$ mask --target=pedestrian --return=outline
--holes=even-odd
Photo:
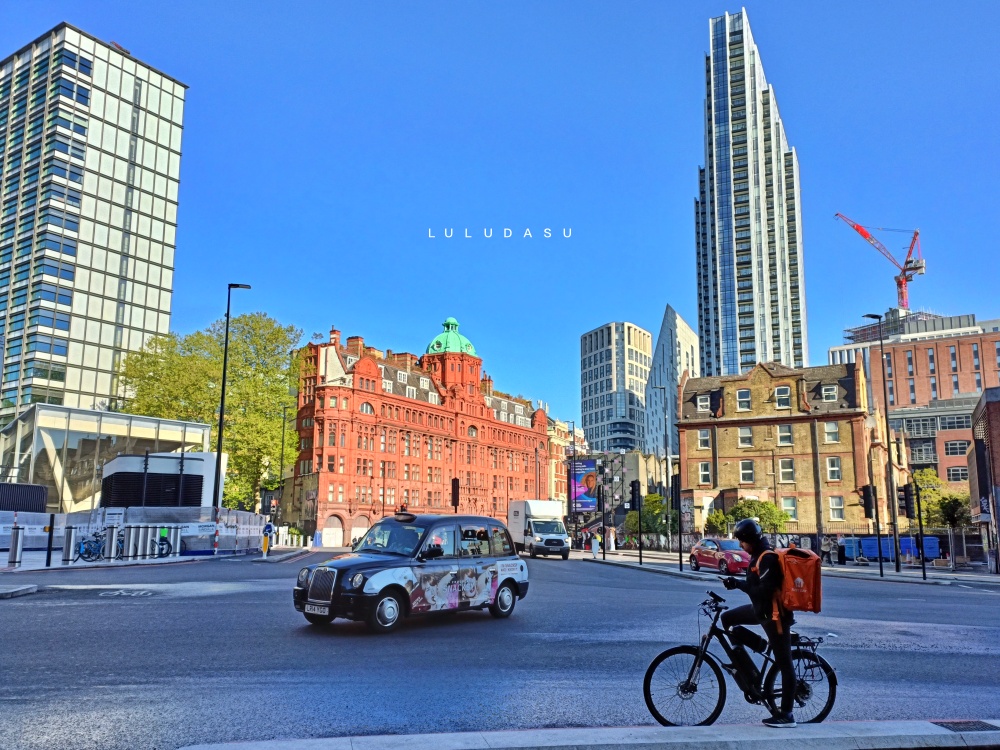
[[[608,551],[614,552],[616,547],[616,543],[617,531],[615,527],[611,527],[608,534]]]
[[[821,544],[821,561],[825,564],[833,565],[832,551],[833,547],[833,543],[830,537],[824,534]]]
[[[591,538],[591,549],[593,558],[597,559],[597,554],[598,550],[601,540],[601,536],[599,532],[595,532]]]
[[[752,519],[744,519],[736,525],[733,535],[751,558],[745,580],[738,580],[731,576],[722,580],[727,590],[740,589],[748,595],[752,603],[724,611],[721,620],[724,628],[729,629],[736,625],[760,624],[766,635],[781,676],[781,685],[786,686],[797,684],[791,653],[791,627],[794,622],[793,615],[778,603],[777,594],[781,588],[783,573],[777,554],[763,554],[772,549],[757,522]],[[783,690],[778,711],[762,721],[766,726],[778,728],[793,728],[797,726],[792,710],[795,693],[791,690]]]

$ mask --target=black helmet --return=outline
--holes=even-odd
[[[735,527],[733,534],[734,538],[740,541],[755,545],[759,542],[762,536],[762,531],[760,525],[754,520],[749,518],[740,521]]]

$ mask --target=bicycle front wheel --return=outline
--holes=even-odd
[[[796,650],[791,653],[796,677],[796,683],[792,709],[797,723],[818,723],[827,718],[835,703],[837,687],[837,677],[831,665],[822,657],[810,651]],[[783,689],[780,671],[776,664],[772,664],[765,678],[765,692],[774,708],[779,708]]]
[[[726,686],[723,673],[714,658],[706,655],[694,671],[701,650],[693,646],[679,646],[665,651],[658,655],[649,666],[644,677],[643,690],[647,708],[655,719],[664,726],[682,726],[709,725],[715,722],[721,713],[726,700]]]

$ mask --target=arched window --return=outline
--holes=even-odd
[[[468,436],[473,438],[477,437],[478,433],[477,428],[474,426],[470,426],[468,429]]]
[[[373,415],[375,414],[375,410],[371,404],[367,402],[363,402],[360,407],[360,412],[364,414]]]

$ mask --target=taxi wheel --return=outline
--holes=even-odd
[[[724,560],[719,561],[719,573],[723,575],[729,575],[729,570],[727,562]]]
[[[697,572],[700,567],[696,557],[693,554],[690,558],[690,566],[692,570]]]
[[[516,603],[517,597],[512,584],[508,582],[502,585],[497,593],[495,601],[489,608],[492,615],[497,618],[505,618],[510,616],[514,609]]]
[[[403,616],[403,606],[397,594],[389,592],[381,595],[372,609],[368,619],[368,624],[371,630],[380,633],[388,633],[397,627]]]
[[[310,624],[318,626],[329,625],[335,618],[331,615],[322,615],[311,613],[303,613],[305,618]]]

